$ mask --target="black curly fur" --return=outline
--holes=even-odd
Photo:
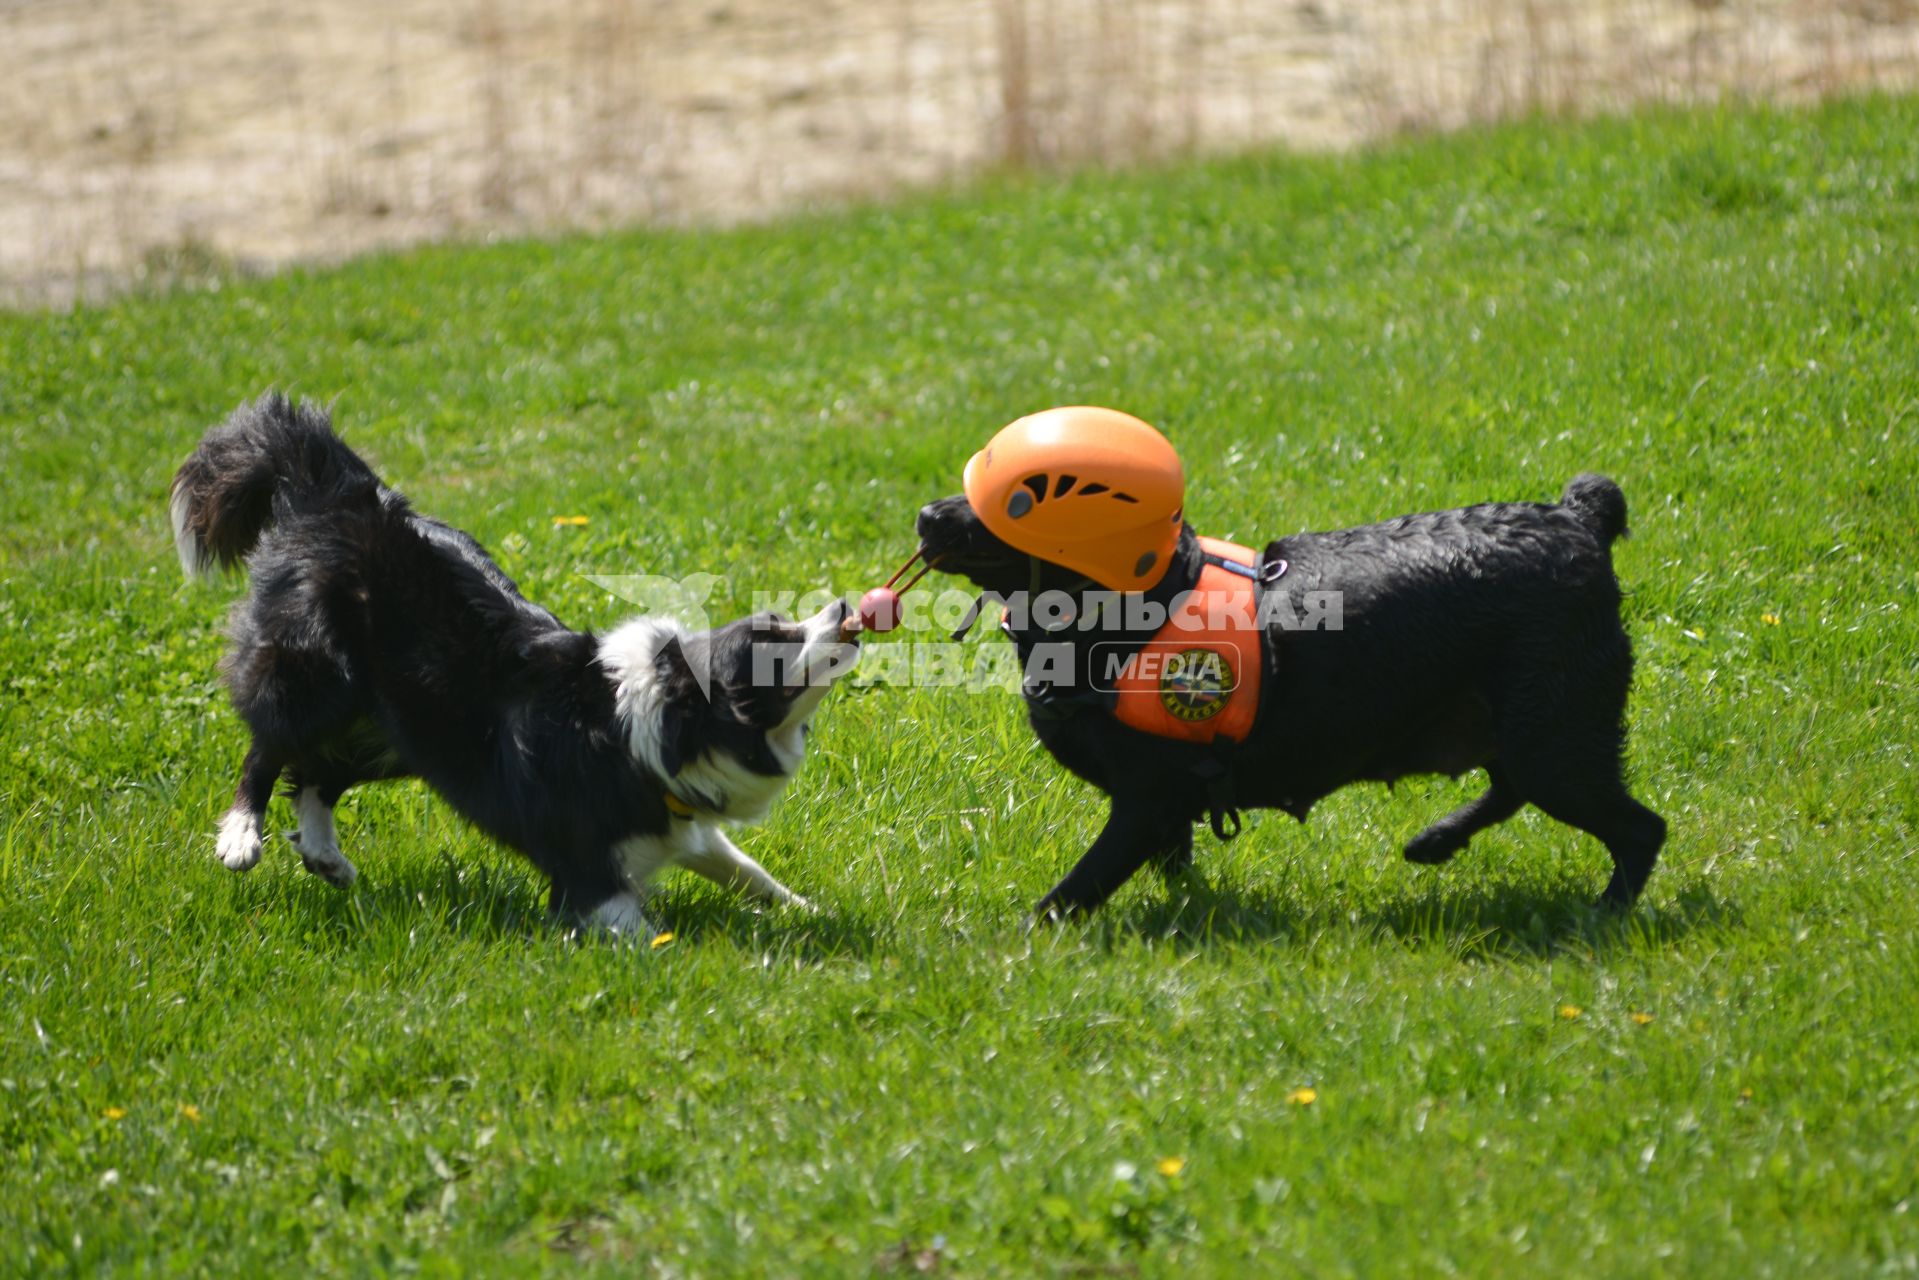
[[[1621,773],[1632,659],[1608,547],[1626,531],[1626,503],[1618,486],[1604,476],[1581,475],[1567,485],[1560,504],[1502,503],[1407,516],[1357,528],[1284,537],[1267,545],[1262,559],[1290,565],[1270,590],[1288,594],[1295,616],[1306,616],[1309,592],[1339,592],[1344,625],[1338,630],[1269,630],[1259,717],[1253,732],[1224,758],[1237,806],[1278,808],[1303,819],[1318,799],[1352,782],[1485,768],[1487,793],[1424,830],[1404,850],[1410,862],[1447,862],[1478,832],[1530,804],[1601,839],[1615,862],[1603,901],[1627,906],[1639,896],[1664,841],[1665,822],[1629,796]],[[1111,797],[1111,818],[1088,852],[1036,908],[1042,916],[1093,910],[1148,860],[1175,870],[1191,858],[1192,826],[1210,807],[1203,774],[1219,756],[1214,749],[1140,733],[1099,709],[1066,715],[1029,703],[1034,730],[1054,757]],[[1029,587],[1031,562],[985,530],[962,495],[931,503],[919,514],[918,531],[927,559],[1003,596]],[[1023,663],[1040,642],[1072,644],[1077,688],[1091,686],[1096,646],[1141,643],[1145,636],[1102,630],[1015,634]],[[1163,602],[1197,583],[1201,561],[1195,534],[1186,528],[1169,574],[1149,595]],[[1047,565],[1040,586],[1077,591],[1076,576]]]

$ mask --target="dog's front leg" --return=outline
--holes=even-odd
[[[812,909],[812,904],[783,885],[752,858],[733,844],[722,830],[703,824],[696,824],[675,852],[674,860],[677,864],[720,885],[772,902]]]
[[[1192,869],[1194,863],[1193,828],[1191,821],[1178,820],[1168,829],[1161,846],[1151,856],[1151,861],[1163,880],[1169,884]]]
[[[1099,907],[1153,855],[1166,849],[1168,825],[1165,816],[1149,805],[1115,801],[1106,826],[1074,867],[1034,908],[1033,920],[1044,921],[1087,914]]]

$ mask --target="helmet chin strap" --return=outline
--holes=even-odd
[[[956,645],[970,634],[986,606],[986,599],[991,591],[981,591],[967,608],[952,636]],[[1040,596],[1040,578],[1046,574],[1047,560],[1029,555],[1027,562],[1027,605]],[[1070,594],[1101,584],[1081,574],[1076,579],[1058,588]],[[1078,622],[1078,613],[1067,619],[1058,629],[1064,629]]]
[[[1029,592],[1029,600],[1037,598],[1041,593],[1041,578],[1044,570],[1049,563],[1037,557],[1029,556],[1030,565]],[[1088,587],[1099,585],[1089,576],[1081,575],[1057,590],[1075,596]],[[1075,616],[1062,626],[1069,625],[1078,620],[1076,612]]]
[[[976,623],[983,609],[987,594],[984,592],[977,596],[951,637],[956,643],[964,640]],[[1041,594],[1043,573],[1050,563],[1038,557],[1029,555],[1029,583],[1027,593],[1028,605]],[[1090,586],[1099,585],[1090,577],[1082,575],[1059,589],[1065,593],[1075,594]],[[1063,629],[1078,620],[1076,614],[1057,629]]]
[[[951,639],[955,644],[963,641],[977,622],[985,603],[986,593],[981,593],[974,600],[955,631],[951,633]]]

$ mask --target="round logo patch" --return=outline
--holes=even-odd
[[[1194,648],[1171,655],[1163,666],[1159,683],[1160,700],[1168,713],[1182,721],[1197,722],[1211,718],[1226,707],[1237,684],[1235,674],[1225,654],[1212,649]]]

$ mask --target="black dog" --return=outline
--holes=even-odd
[[[1238,807],[1277,807],[1303,821],[1315,801],[1350,782],[1485,768],[1488,791],[1417,835],[1403,851],[1409,861],[1438,865],[1452,858],[1476,832],[1511,817],[1525,802],[1600,839],[1615,865],[1602,902],[1623,908],[1636,900],[1655,864],[1667,830],[1663,819],[1630,797],[1622,777],[1625,709],[1633,664],[1609,548],[1626,530],[1625,498],[1611,479],[1585,474],[1569,483],[1559,504],[1489,504],[1274,540],[1260,556],[1262,592],[1290,595],[1277,617],[1310,618],[1314,592],[1339,593],[1340,628],[1264,627],[1265,657],[1257,722],[1244,742],[1224,748],[1146,734],[1118,722],[1098,691],[1092,656],[1148,639],[1105,610],[1073,609],[1074,623],[1053,632],[1007,626],[1026,671],[1038,647],[1067,645],[1071,680],[1024,685],[1031,724],[1044,745],[1067,768],[1110,795],[1110,819],[1088,851],[1035,908],[1040,917],[1092,911],[1149,859],[1171,872],[1191,861],[1192,823],[1210,813],[1219,834]],[[995,595],[1088,588],[1086,579],[1009,547],[982,524],[963,495],[925,506],[916,525],[926,559]],[[1203,552],[1186,525],[1173,567],[1145,598],[1165,606],[1198,582]]]
[[[174,480],[170,510],[181,564],[190,577],[245,561],[253,588],[234,610],[225,672],[234,705],[253,733],[233,806],[221,824],[216,851],[231,870],[249,870],[262,854],[261,823],[277,778],[288,775],[300,828],[288,836],[309,871],[344,887],[357,873],[336,845],[332,808],[357,783],[417,775],[491,836],[525,854],[549,877],[554,914],[616,933],[647,928],[640,906],[651,874],[670,863],[776,902],[801,901],[728,840],[718,824],[760,818],[802,763],[810,714],[857,654],[841,630],[850,610],[837,602],[801,625],[763,615],[697,634],[662,619],[635,619],[604,637],[571,630],[525,598],[468,534],[417,514],[333,433],[325,411],[269,394],[209,432]]]

